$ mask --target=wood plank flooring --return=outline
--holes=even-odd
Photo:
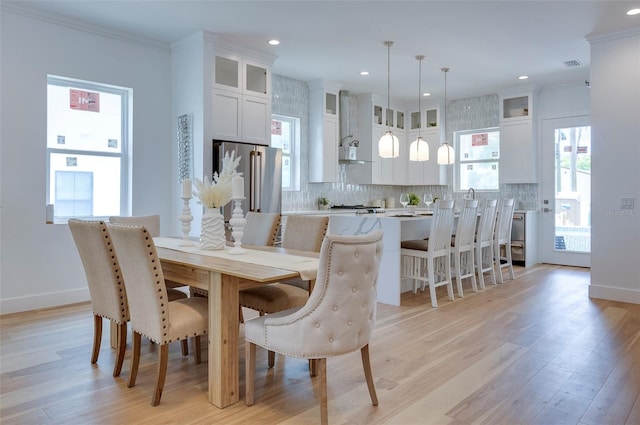
[[[588,299],[589,269],[542,265],[528,268],[516,268],[516,279],[473,294],[465,280],[465,298],[448,301],[443,287],[438,292],[439,309],[431,308],[428,292],[403,294],[401,308],[379,304],[376,330],[371,345],[372,368],[380,406],[371,405],[358,352],[327,360],[330,424],[452,424],[519,424],[640,425],[640,305]],[[244,406],[244,346],[240,347],[241,402],[222,410],[207,403],[207,364],[194,365],[193,356],[181,357],[179,343],[170,347],[169,369],[160,406],[150,406],[155,380],[157,349],[145,341],[136,387],[126,388],[129,371],[130,346],[120,378],[111,377],[115,353],[109,348],[108,331],[104,335],[98,364],[90,365],[93,327],[89,303],[0,317],[0,423],[7,424],[313,424],[319,422],[317,380],[309,378],[306,361],[276,356],[276,367],[268,371],[265,351],[258,349],[254,406]]]

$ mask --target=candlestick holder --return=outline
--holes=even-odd
[[[243,254],[247,252],[246,250],[241,247],[241,240],[244,233],[244,227],[246,223],[242,207],[242,201],[246,198],[242,197],[237,198],[231,198],[234,203],[234,207],[230,221],[230,225],[232,226],[232,235],[234,239],[234,246],[229,251],[230,254]]]
[[[188,197],[180,197],[183,201],[183,207],[179,219],[182,224],[181,228],[183,236],[183,240],[178,246],[194,246],[193,242],[189,239],[189,235],[191,228],[191,222],[193,219],[190,209],[189,202],[192,197],[190,196]]]

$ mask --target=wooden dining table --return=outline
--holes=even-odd
[[[239,289],[295,278],[307,279],[313,286],[318,265],[318,254],[271,247],[244,247],[248,254],[228,255],[228,250],[224,250],[219,257],[214,251],[200,251],[195,246],[191,249],[177,247],[177,243],[169,238],[154,238],[165,279],[197,288],[208,290],[209,321],[208,328],[208,401],[221,409],[239,401]],[[262,260],[256,262],[256,256]]]

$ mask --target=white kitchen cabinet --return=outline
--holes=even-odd
[[[309,161],[309,182],[313,183],[322,182],[334,182],[338,181],[339,145],[339,90],[342,85],[324,80],[314,80],[308,83],[310,92],[310,138]]]
[[[360,141],[358,152],[358,159],[364,162],[359,165],[352,165],[351,174],[356,184],[369,184],[402,185],[406,177],[406,173],[403,152],[408,155],[408,147],[406,143],[406,132],[404,128],[406,123],[405,112],[394,107],[386,108],[386,100],[373,94],[357,95],[358,109],[358,133],[356,138]],[[396,158],[379,158],[378,153],[378,141],[389,127],[399,139],[400,156]]]
[[[536,91],[532,90],[527,92],[509,93],[502,93],[500,97],[500,182],[504,184],[537,183],[537,141],[535,125]]]
[[[405,167],[407,171],[407,175],[405,181],[407,185],[440,185],[445,184],[444,175],[441,171],[441,166],[437,164],[437,149],[439,148],[441,139],[441,129],[439,119],[439,108],[435,107],[426,107],[421,112],[415,111],[410,113],[409,131],[407,133],[407,150],[405,160]],[[408,150],[411,144],[417,137],[419,133],[429,146],[429,161],[410,161]],[[427,126],[419,130],[423,123],[427,123]]]
[[[214,61],[213,96],[212,101],[214,138],[266,145],[270,145],[271,99],[270,89],[271,85],[270,65],[261,62],[249,57],[220,50],[215,52]]]

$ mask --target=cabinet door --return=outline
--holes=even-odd
[[[271,118],[270,103],[264,98],[248,96],[243,96],[242,125],[242,142],[266,145],[270,145],[270,126]]]
[[[237,93],[214,89],[213,94],[213,117],[214,138],[225,140],[241,141],[241,132],[242,112],[241,95]]]
[[[242,77],[241,72],[241,59],[233,56],[228,56],[216,55],[214,61],[214,83],[217,88],[228,91],[241,92],[241,81]]]
[[[536,177],[537,158],[533,133],[532,120],[523,120],[518,122],[502,123],[500,130],[500,179],[501,183],[509,183],[513,184],[522,183],[536,183]]]
[[[253,96],[267,96],[271,94],[269,92],[270,88],[270,76],[268,67],[262,64],[245,59],[243,63],[244,71],[244,93]]]
[[[391,179],[386,183],[393,185],[403,185],[407,184],[407,165],[409,154],[409,147],[407,141],[406,132],[395,130],[394,135],[399,139],[399,157],[391,159],[392,168]]]

